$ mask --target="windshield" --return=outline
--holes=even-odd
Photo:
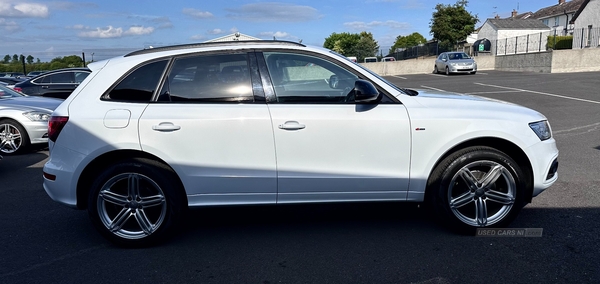
[[[466,59],[470,59],[471,57],[465,53],[449,53],[448,56],[450,60],[457,60]]]
[[[374,76],[385,83],[401,93],[406,94],[403,90],[388,81],[380,76],[369,69],[356,62],[355,62],[340,54],[333,51],[329,51],[333,54],[341,58],[354,64],[370,74]]]
[[[0,85],[0,99],[10,98],[17,97],[23,97],[24,95],[13,90],[7,87]]]

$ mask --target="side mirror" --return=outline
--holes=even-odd
[[[446,62],[448,60],[445,58],[443,58],[442,61]]]
[[[371,82],[364,80],[357,80],[353,89],[355,102],[359,103],[373,102],[379,100],[379,93],[375,86]]]

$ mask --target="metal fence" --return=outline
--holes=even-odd
[[[419,57],[436,56],[443,52],[451,51],[451,48],[442,45],[437,41],[432,41],[416,46],[405,48],[398,48],[393,52],[390,53],[386,56],[391,56],[398,60],[403,60],[417,58]]]
[[[597,27],[593,29],[591,25],[587,28],[581,28],[573,31],[572,36],[573,34],[573,49],[589,48],[594,47],[600,47],[600,28]]]

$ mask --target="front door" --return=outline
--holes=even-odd
[[[410,141],[409,120],[405,106],[396,102],[383,102],[379,104],[356,104],[350,94],[355,82],[359,77],[338,64],[315,56],[282,52],[265,52],[264,56],[277,99],[269,104],[274,133],[277,158],[278,202],[385,200],[405,200],[409,179]]]

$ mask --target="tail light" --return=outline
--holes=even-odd
[[[68,120],[68,116],[51,116],[49,120],[48,127],[48,138],[53,142],[55,142],[64,126],[65,126]]]
[[[22,94],[22,88],[20,87],[15,87],[12,89],[18,92],[21,92]]]

